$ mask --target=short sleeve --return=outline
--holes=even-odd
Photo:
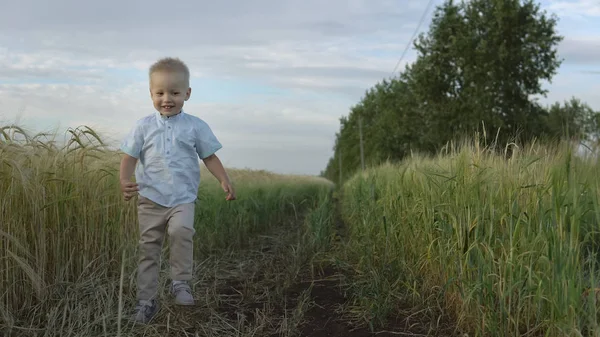
[[[141,121],[139,121],[131,130],[127,136],[126,136],[121,144],[120,149],[125,153],[135,158],[140,158],[141,152],[143,145],[143,130]]]
[[[195,129],[195,140],[196,150],[200,158],[204,159],[212,155],[222,148],[222,144],[218,140],[214,134],[209,126],[205,122],[201,121],[197,125]]]

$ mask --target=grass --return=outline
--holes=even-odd
[[[119,190],[118,175],[120,153],[108,149],[98,134],[86,127],[69,130],[67,143],[60,147],[48,134],[31,136],[18,127],[2,127],[0,131],[0,311],[0,330],[5,335],[68,336],[167,335],[175,330],[171,307],[167,305],[167,315],[156,328],[135,329],[119,317],[131,308],[135,294],[134,274],[137,257],[137,218],[135,201],[125,202]],[[222,276],[233,273],[235,279],[249,279],[253,274],[242,266],[233,265],[243,257],[248,264],[268,268],[261,271],[277,282],[269,284],[278,291],[266,293],[260,288],[266,280],[245,287],[256,296],[263,295],[271,302],[293,278],[314,249],[325,244],[328,239],[328,230],[308,223],[303,227],[305,214],[321,226],[329,226],[327,215],[322,208],[330,202],[331,183],[315,177],[283,176],[261,171],[229,170],[237,190],[238,200],[226,203],[225,195],[208,171],[203,170],[196,215],[195,257],[197,278],[196,291],[205,294],[205,303],[198,308],[204,315],[196,329],[207,329],[206,336],[252,334],[240,326],[233,328],[231,317],[205,315],[220,308],[219,287],[224,287]],[[281,239],[269,244],[269,249],[286,251],[278,265],[270,263],[275,255],[264,256],[264,245],[257,246],[261,233],[267,233],[287,225],[286,238],[295,238],[291,243]],[[168,260],[163,259],[161,282],[165,281]],[[205,317],[212,317],[220,322],[207,322]],[[254,321],[254,328],[261,325]]]
[[[399,306],[410,302],[414,311],[429,312],[433,318],[446,311],[460,329],[472,336],[599,336],[597,295],[598,287],[600,196],[600,178],[597,159],[575,156],[569,147],[533,145],[525,149],[515,147],[511,159],[471,143],[431,158],[416,156],[398,165],[384,165],[354,176],[343,188],[342,213],[349,228],[348,241],[338,252],[337,260],[354,276],[353,285],[358,316],[374,325],[382,322],[399,310]]]

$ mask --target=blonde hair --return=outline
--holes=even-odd
[[[190,73],[189,69],[185,63],[178,58],[167,57],[161,59],[157,61],[150,67],[149,72],[149,76],[156,72],[163,71],[173,72],[177,72],[181,73],[185,76],[185,80],[188,86],[189,86]]]

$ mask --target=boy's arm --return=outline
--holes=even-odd
[[[236,198],[235,190],[219,158],[214,154],[213,154],[203,159],[203,161],[207,168],[219,181],[225,193],[228,193],[226,200],[235,200]]]
[[[131,181],[135,168],[138,159],[127,154],[124,154],[121,161],[120,168],[120,182],[121,190],[123,194],[126,201],[130,200],[139,190],[138,184]]]

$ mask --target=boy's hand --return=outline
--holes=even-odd
[[[230,182],[224,181],[221,184],[221,186],[227,195],[226,200],[231,201],[231,200],[235,200],[236,198],[235,190]]]
[[[123,181],[122,179],[121,184],[121,190],[124,196],[125,201],[129,201],[132,197],[136,195],[139,190],[138,184],[130,181]]]

